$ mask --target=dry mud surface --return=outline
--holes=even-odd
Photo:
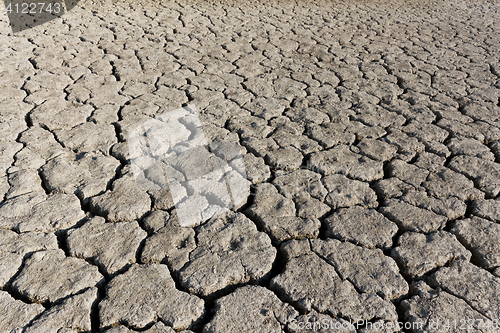
[[[495,1],[250,1],[187,1],[80,2],[72,11],[54,21],[13,34],[5,14],[0,21],[0,332],[222,332],[500,332],[500,7]],[[167,188],[139,186],[129,152],[130,137],[139,124],[189,104],[197,108],[205,136],[217,156],[239,166],[231,177],[246,173],[244,200],[230,211],[212,216],[224,198],[195,176],[173,169],[204,162],[204,154],[191,153],[172,169],[185,198],[178,207]],[[189,226],[179,222],[178,208],[200,207],[199,222]],[[188,123],[174,134],[191,136]],[[154,169],[146,174],[154,184]]]

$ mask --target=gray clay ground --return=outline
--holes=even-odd
[[[463,332],[499,332],[500,306],[500,5],[495,1],[358,1],[133,1],[92,2],[85,0],[61,18],[13,35],[3,11],[0,24],[0,333],[95,332],[300,332],[317,323],[310,332]],[[137,184],[131,168],[128,141],[133,129],[148,119],[189,104],[198,107],[205,135],[219,155],[233,160],[228,143],[239,148],[252,192],[237,209],[194,226],[181,226],[168,189],[144,189]],[[188,202],[209,211],[215,194],[192,180],[190,190],[203,189]],[[364,321],[363,325],[349,327],[348,322]],[[332,327],[316,327],[320,321]],[[393,328],[405,323],[406,329]]]

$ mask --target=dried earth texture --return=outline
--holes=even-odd
[[[497,0],[320,0],[316,1],[184,0],[82,0],[61,18],[13,34],[2,4],[0,15],[0,333],[62,332],[239,333],[280,332],[444,332],[500,332],[500,29],[500,5]]]

